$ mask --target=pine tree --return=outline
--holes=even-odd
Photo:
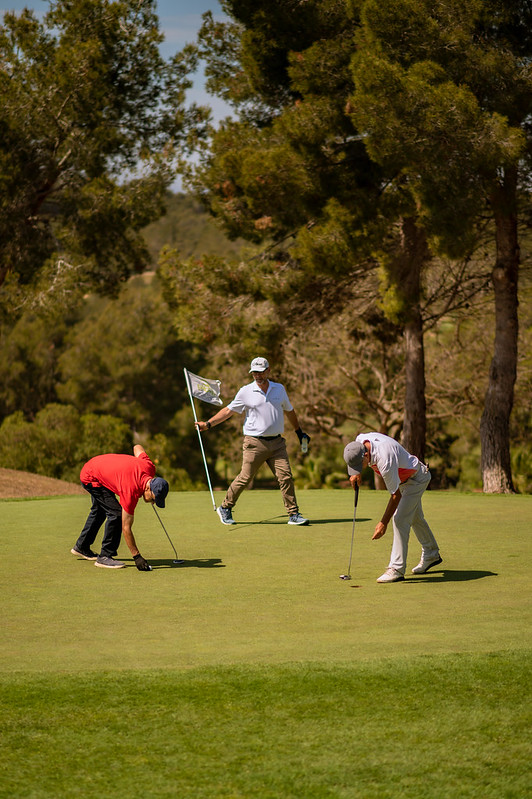
[[[423,328],[419,305],[423,267],[430,256],[422,227],[416,224],[416,206],[408,192],[391,198],[384,190],[389,177],[368,155],[361,135],[353,120],[349,102],[355,88],[350,66],[354,54],[358,16],[347,12],[346,2],[262,2],[227,2],[224,7],[234,21],[226,26],[216,25],[208,18],[201,34],[202,56],[207,60],[211,89],[234,105],[238,116],[215,133],[193,181],[196,189],[230,234],[258,242],[279,243],[271,273],[281,261],[291,273],[292,304],[300,310],[299,295],[310,306],[322,298],[324,282],[349,279],[355,287],[364,273],[380,264],[383,276],[381,305],[392,326],[399,322],[404,331],[407,378],[404,438],[406,445],[423,458],[425,447],[425,422]],[[338,301],[331,303],[330,314],[339,313]],[[350,302],[350,292],[343,292],[344,302]]]
[[[40,22],[29,9],[20,14],[6,13],[0,26],[0,284],[3,296],[17,284],[27,286],[43,274],[43,294],[59,284],[83,284],[116,293],[126,276],[145,267],[149,258],[139,230],[163,211],[164,190],[172,178],[173,147],[182,140],[185,121],[183,111],[184,89],[191,84],[186,72],[192,65],[186,53],[166,63],[157,49],[162,39],[153,0],[56,0]]]
[[[480,225],[491,218],[497,250],[492,275],[496,311],[495,344],[481,425],[483,489],[488,492],[511,492],[513,488],[510,464],[509,427],[517,365],[519,242],[518,238],[519,196],[530,179],[529,122],[532,100],[532,72],[530,68],[532,11],[528,2],[514,1],[446,0],[436,5],[425,0],[366,0],[363,9],[363,26],[358,35],[358,52],[354,67],[357,88],[353,98],[353,115],[357,125],[367,133],[366,141],[371,157],[408,186],[419,207],[433,251],[455,256],[469,252]]]

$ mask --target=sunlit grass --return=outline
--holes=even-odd
[[[352,530],[353,494],[349,491],[300,491],[301,510],[313,521],[309,527],[288,527],[278,492],[245,492],[236,509],[236,527],[222,527],[207,493],[172,494],[162,517],[184,564],[174,568],[171,546],[150,507],[139,507],[134,528],[140,548],[155,568],[150,574],[137,572],[122,544],[128,568],[113,573],[77,559],[69,553],[88,511],[89,500],[83,496],[24,502],[1,502],[3,563],[0,665],[0,797],[209,797],[308,798],[446,797],[525,797],[528,789],[530,738],[530,612],[528,528],[522,521],[530,517],[532,498],[428,493],[424,509],[439,541],[444,561],[435,572],[386,587],[375,583],[390,556],[391,536],[372,542],[371,533],[387,499],[382,493],[363,491],[359,497],[351,582],[337,579],[347,568]],[[416,564],[420,546],[412,539],[408,568]]]

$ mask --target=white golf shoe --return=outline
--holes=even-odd
[[[404,575],[400,572],[395,569],[390,567],[386,569],[386,570],[377,580],[378,583],[385,583],[396,582],[404,580]]]
[[[429,569],[442,563],[442,558],[438,555],[437,557],[430,559],[426,560],[422,559],[419,564],[412,569],[412,574],[422,574],[426,573]]]

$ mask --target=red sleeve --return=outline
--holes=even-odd
[[[155,476],[156,472],[155,466],[149,457],[146,452],[142,452],[137,458],[137,460],[142,462],[144,470],[149,474],[148,479],[150,479]]]

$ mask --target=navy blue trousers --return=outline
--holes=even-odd
[[[101,551],[102,556],[112,557],[116,555],[121,538],[122,530],[122,508],[113,492],[102,486],[97,487],[82,483],[84,489],[90,493],[92,498],[92,505],[85,524],[76,543],[76,547],[83,551],[91,548],[104,521],[105,525]]]

